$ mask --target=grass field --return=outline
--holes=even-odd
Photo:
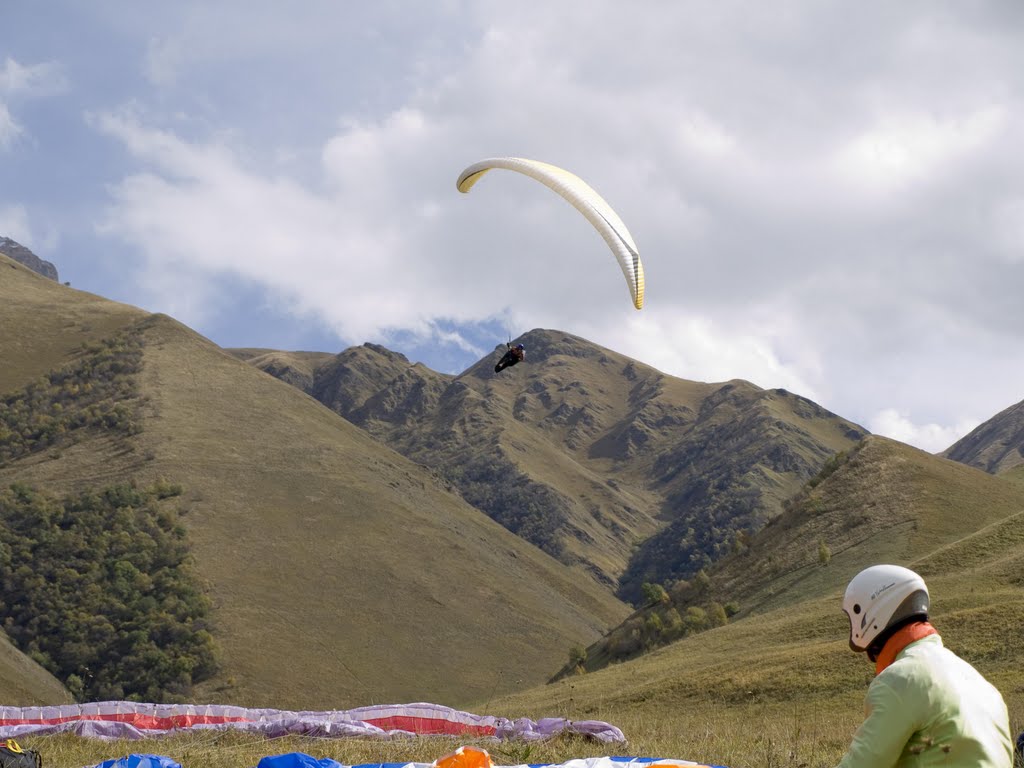
[[[289,709],[326,709],[439,697],[459,707],[493,691],[501,693],[543,682],[575,643],[592,640],[629,610],[608,591],[523,541],[450,492],[437,475],[406,459],[300,391],[248,365],[169,317],[150,314],[51,282],[0,255],[0,394],[13,393],[78,356],[83,344],[129,328],[141,339],[143,360],[137,383],[140,406],[136,432],[117,440],[100,430],[80,430],[68,445],[21,455],[0,465],[0,486],[19,481],[58,495],[127,481],[145,488],[163,479],[184,489],[175,502],[189,535],[196,568],[214,604],[215,636],[223,652],[221,673],[194,693],[200,700]],[[23,679],[37,672],[0,650],[0,701],[6,704],[31,703]]]
[[[430,762],[465,744],[475,744],[489,751],[496,765],[518,765],[526,763],[559,763],[586,756],[621,755],[672,758],[735,768],[830,768],[838,762],[862,716],[859,696],[842,696],[827,704],[816,702],[775,704],[764,702],[725,707],[677,707],[654,704],[630,709],[599,708],[587,718],[602,719],[620,727],[628,738],[625,744],[605,744],[574,737],[557,737],[544,742],[534,743],[430,737],[397,740],[329,739],[291,736],[274,740],[242,733],[182,734],[158,739],[105,742],[64,735],[21,740],[22,745],[42,751],[47,768],[78,768],[133,753],[166,755],[180,762],[184,768],[254,768],[262,756],[301,751],[317,758],[328,757],[347,765],[405,761]],[[1018,693],[1014,734],[1024,728]]]
[[[854,572],[874,562],[896,561],[920,570],[932,589],[934,622],[946,642],[1000,688],[1010,708],[1013,733],[1024,727],[1024,472],[995,476],[880,438],[868,438],[852,458],[712,573],[712,587],[742,606],[732,623],[679,641],[636,659],[548,685],[495,685],[496,681],[538,681],[556,671],[574,639],[596,635],[626,608],[448,494],[437,477],[387,449],[310,398],[246,365],[175,322],[48,283],[0,259],[6,293],[0,291],[0,320],[9,332],[0,338],[0,392],[15,390],[59,364],[80,345],[144,320],[145,364],[140,385],[146,404],[142,431],[128,451],[103,438],[19,460],[0,472],[0,480],[22,479],[60,490],[129,472],[150,483],[162,476],[184,484],[183,508],[202,574],[210,582],[228,662],[224,676],[197,700],[304,709],[429,700],[492,716],[604,720],[623,729],[628,743],[611,746],[568,737],[540,744],[483,743],[499,765],[550,762],[607,754],[676,758],[739,768],[817,768],[836,764],[861,718],[862,698],[873,671],[868,661],[848,651],[838,597]],[[263,755],[300,751],[346,763],[432,761],[467,741],[436,738],[388,741],[289,738],[271,741],[250,735],[207,733],[136,742],[102,742],[67,736],[20,739],[24,746],[41,750],[47,768],[79,768],[133,752],[169,755],[187,767],[253,768]],[[0,685],[6,668],[35,681],[41,670],[17,671],[17,658],[0,648]],[[818,557],[821,542],[832,551],[827,564]]]
[[[635,713],[616,722],[630,738],[626,744],[602,744],[575,737],[559,737],[540,743],[502,742],[434,737],[400,740],[340,740],[292,737],[271,740],[239,733],[184,735],[140,741],[99,742],[66,735],[21,740],[22,745],[42,751],[47,768],[78,768],[133,753],[166,755],[180,762],[184,768],[254,768],[262,756],[301,751],[317,758],[328,757],[347,765],[411,761],[428,763],[451,752],[460,745],[474,744],[488,750],[496,765],[518,765],[526,763],[559,763],[576,758],[607,755],[625,755],[673,758],[736,768],[817,767],[832,766],[838,761],[857,719],[854,713],[829,717],[812,708],[796,708],[780,711],[759,706],[711,716],[693,712]]]
[[[165,754],[186,766],[253,768],[263,755],[298,751],[348,764],[406,761],[430,762],[462,744],[477,743],[490,751],[496,764],[563,762],[573,758],[611,754],[682,759],[735,768],[825,768],[838,762],[862,716],[862,697],[873,674],[873,665],[846,647],[844,620],[838,608],[838,595],[829,595],[693,636],[635,660],[466,708],[470,712],[496,716],[608,721],[624,731],[625,744],[602,744],[571,736],[534,744],[427,738],[394,741],[317,739],[293,737],[275,740],[243,734],[182,735],[139,742],[104,743],[66,736],[26,739],[24,744],[42,750],[50,767],[77,768],[131,752]],[[1020,627],[1024,625],[1024,595],[1018,585],[995,586],[980,597],[955,576],[934,578],[933,591],[943,596],[934,620],[948,646],[965,656],[1000,688],[1010,709],[1013,734],[1024,728],[1024,684],[1017,657]]]

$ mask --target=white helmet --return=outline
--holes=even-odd
[[[901,566],[885,564],[872,566],[862,571],[852,579],[846,590],[842,606],[850,621],[849,647],[856,652],[864,652],[887,629],[915,615],[927,618],[929,606],[929,595],[924,581],[917,573]]]

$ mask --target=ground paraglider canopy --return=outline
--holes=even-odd
[[[620,729],[600,721],[572,721],[561,718],[545,718],[535,722],[526,718],[511,720],[498,717],[477,715],[434,704],[422,703],[370,706],[349,710],[295,712],[275,709],[252,709],[226,705],[157,704],[122,701],[39,707],[0,707],[0,739],[65,732],[101,739],[141,739],[189,730],[239,730],[274,737],[295,734],[324,737],[402,737],[424,735],[464,736],[482,738],[536,740],[564,733],[581,735],[603,742],[621,742],[625,740]]]
[[[0,707],[0,740],[65,733],[112,742],[122,739],[150,739],[183,732],[238,730],[273,738],[290,735],[324,738],[366,737],[385,739],[440,736],[482,740],[539,741],[562,735],[575,735],[597,742],[624,745],[627,740],[620,729],[608,723],[594,720],[571,720],[555,717],[532,720],[527,718],[511,719],[478,715],[430,703],[377,705],[348,710],[318,711],[292,711],[272,709],[254,709],[223,705],[160,704],[120,701],[36,707]],[[523,766],[495,766],[487,750],[477,746],[464,746],[432,762],[375,763],[347,766],[329,758],[316,758],[300,752],[264,756],[257,768],[527,768]],[[529,768],[723,768],[718,766],[672,758],[606,756],[576,759],[560,764],[534,763]],[[188,768],[163,755],[133,754],[101,763],[94,768]]]
[[[259,761],[256,768],[523,768],[523,766],[495,766],[486,751],[471,747],[461,747],[454,753],[430,763],[413,762],[405,763],[367,763],[355,766],[348,766],[327,757],[317,758],[305,753],[297,752],[266,756]],[[629,757],[597,757],[576,759],[557,764],[530,764],[529,768],[724,768],[684,760]],[[94,768],[183,768],[180,764],[165,756],[132,754],[124,758],[105,761]]]
[[[540,161],[514,157],[496,157],[482,160],[467,167],[458,177],[457,187],[460,192],[467,193],[485,173],[493,169],[503,169],[517,172],[539,181],[569,202],[597,229],[616,257],[627,283],[634,306],[638,310],[643,307],[645,286],[644,272],[636,244],[622,220],[602,197],[580,178],[565,169]]]

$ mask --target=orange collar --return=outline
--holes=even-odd
[[[937,630],[926,621],[912,623],[895,632],[886,642],[876,661],[876,676],[891,664],[902,650],[910,644],[931,635],[937,634]]]

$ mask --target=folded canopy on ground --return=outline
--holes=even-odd
[[[725,768],[721,766],[714,766],[682,760],[629,757],[595,757],[571,760],[560,764],[535,764],[515,766],[495,766],[489,763],[489,768]],[[439,768],[441,760],[430,763],[372,763],[355,766],[346,766],[328,757],[317,758],[304,753],[294,752],[285,754],[265,756],[259,762],[255,768]],[[94,768],[186,768],[166,757],[151,755],[131,755],[125,758],[102,763]],[[134,760],[138,757],[145,761]]]
[[[406,737],[412,735],[440,735],[482,738],[536,740],[564,733],[582,735],[604,742],[625,742],[622,730],[602,721],[573,721],[558,717],[536,720],[482,716],[428,703],[370,706],[348,710],[298,712],[272,709],[252,709],[223,705],[180,705],[114,701],[44,707],[0,707],[0,738],[17,738],[25,735],[69,732],[98,739],[141,739],[192,729],[219,730],[240,730],[275,737],[293,734],[327,737]]]

